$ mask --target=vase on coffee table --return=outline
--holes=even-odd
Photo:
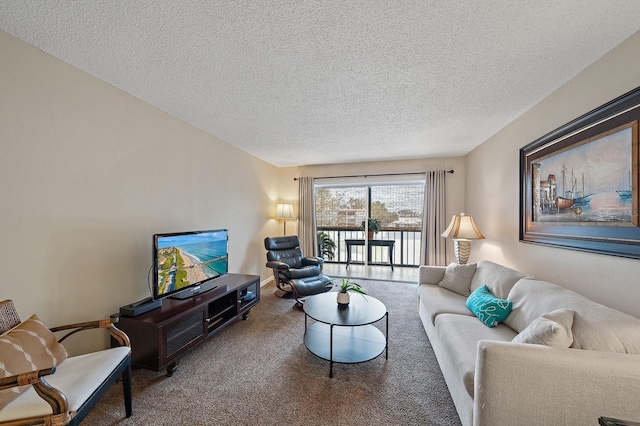
[[[350,300],[350,296],[348,292],[346,291],[339,291],[337,294],[337,302],[340,307],[348,307]]]
[[[337,284],[338,292],[336,298],[337,302],[340,307],[347,307],[350,302],[350,296],[348,292],[351,291],[365,295],[366,293],[362,288],[359,283],[352,281],[347,278],[340,278]]]

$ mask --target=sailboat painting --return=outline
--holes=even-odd
[[[525,145],[520,150],[519,241],[529,243],[595,253],[640,259],[640,86],[633,90],[608,102]]]
[[[532,188],[533,199],[536,200],[532,217],[534,222],[585,225],[634,226],[634,200],[637,196],[632,174],[633,166],[634,143],[637,150],[638,121],[634,121],[547,155],[538,158],[531,164]]]

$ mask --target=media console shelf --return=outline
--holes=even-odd
[[[161,307],[134,317],[121,316],[117,326],[129,336],[131,342],[133,366],[159,371],[166,368],[167,376],[172,376],[178,367],[180,357],[221,328],[241,316],[246,320],[252,307],[260,302],[260,287],[259,276],[239,274],[228,274],[215,279],[216,287],[204,293],[182,300],[168,298],[164,299]]]

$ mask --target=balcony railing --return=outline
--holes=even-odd
[[[412,266],[416,267],[420,265],[420,259],[422,240],[422,235],[421,231],[415,230],[384,230],[375,234],[374,239],[385,240],[395,240],[394,252],[392,261],[394,266],[399,266],[408,267]],[[364,239],[366,234],[359,228],[317,227],[317,232],[325,231],[336,245],[333,260],[325,259],[325,262],[346,264],[347,258],[345,239]],[[368,264],[373,265],[379,264],[387,265],[389,257],[386,247],[373,246],[371,249],[371,259],[368,260]],[[363,246],[352,246],[351,263],[364,263],[366,250]]]

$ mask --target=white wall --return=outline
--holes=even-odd
[[[0,196],[0,299],[13,299],[23,320],[35,312],[50,326],[107,317],[121,306],[149,296],[147,276],[151,263],[152,233],[222,228],[228,228],[230,235],[230,271],[260,275],[263,280],[271,275],[265,267],[264,236],[277,232],[279,224],[269,218],[279,194],[280,170],[28,45],[4,33],[0,32]],[[105,345],[107,340],[96,336],[89,346]]]
[[[466,157],[467,170],[465,200],[466,210],[477,219],[486,240],[474,242],[470,261],[486,259],[502,263],[542,279],[562,285],[602,303],[640,318],[640,260],[636,260],[522,243],[518,242],[519,168],[519,149],[551,131],[640,85],[640,33],[637,33],[577,76],[480,146]]]

